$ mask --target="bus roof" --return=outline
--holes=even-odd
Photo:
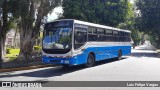
[[[87,22],[73,19],[62,19],[58,20],[55,20],[50,22],[46,22],[49,23],[57,21],[62,21],[73,20],[75,22],[73,23],[81,24],[85,25],[90,26],[101,28],[110,29],[118,31],[121,31],[131,33],[131,31],[117,28],[112,27],[98,24]]]

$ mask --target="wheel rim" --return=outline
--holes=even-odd
[[[118,55],[118,59],[121,59],[122,53],[121,55],[121,51],[119,51]]]
[[[92,59],[91,56],[88,60],[88,64],[92,64]]]
[[[89,55],[87,62],[87,67],[89,67],[93,66],[94,62],[94,58],[93,55]]]

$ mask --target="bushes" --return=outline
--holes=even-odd
[[[7,48],[6,50],[6,54],[17,54],[15,55],[19,54],[20,50],[21,49],[15,49]]]
[[[13,60],[14,59],[19,55],[20,49],[16,49],[8,48],[6,49],[6,53],[5,57],[8,58],[10,59],[8,60]]]
[[[34,50],[39,51],[40,51],[42,47],[40,46],[34,46]]]
[[[4,56],[10,60],[16,59],[19,54],[20,50],[21,49],[8,48],[6,50],[6,55]],[[33,47],[34,51],[39,51],[37,52],[41,51],[41,46],[35,46]]]

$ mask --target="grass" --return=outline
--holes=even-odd
[[[17,58],[17,55],[13,54],[6,54],[5,57],[9,60],[13,60]]]
[[[7,54],[5,56],[8,60],[12,60],[16,59],[19,54],[20,50],[21,49],[17,49],[7,48]],[[36,52],[40,52],[41,50],[41,46],[34,46],[34,51]]]
[[[16,59],[19,54],[20,50],[21,49],[13,49],[7,48],[8,52],[5,56],[7,59],[12,60]]]

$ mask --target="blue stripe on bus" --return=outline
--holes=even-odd
[[[121,48],[122,52],[122,56],[126,55],[131,54],[131,46],[108,46],[106,47],[90,47],[85,50],[85,51],[78,55],[71,58],[54,58],[46,57],[42,57],[42,59],[44,63],[57,64],[66,64],[64,61],[68,60],[70,65],[74,65],[85,64],[87,62],[88,54],[91,52],[95,53],[95,58],[96,56],[95,60],[98,61],[107,59],[114,58],[118,56],[118,50],[120,50]]]

